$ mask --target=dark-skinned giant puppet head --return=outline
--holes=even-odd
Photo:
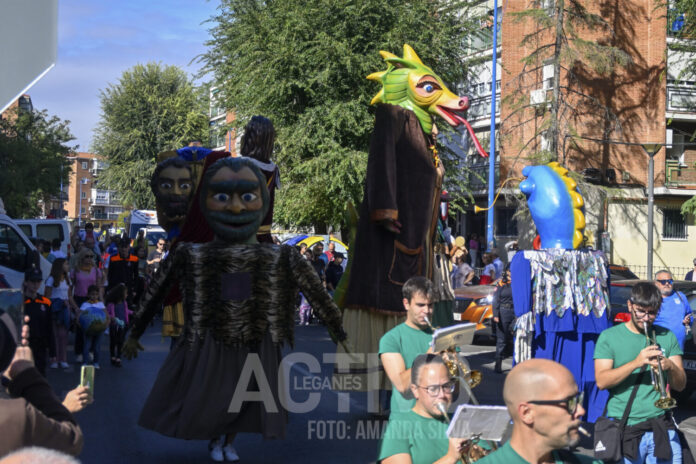
[[[256,232],[261,224],[268,210],[269,204],[269,195],[266,185],[265,177],[251,159],[243,158],[224,158],[211,165],[204,174],[201,181],[199,202],[204,216],[218,240],[234,243],[256,243]]]
[[[481,146],[475,135],[471,126],[462,115],[469,108],[469,101],[467,97],[459,97],[450,91],[439,76],[429,67],[422,63],[417,54],[408,44],[404,44],[402,58],[386,51],[379,51],[388,66],[387,70],[370,74],[367,78],[381,83],[383,87],[372,100],[370,104],[386,103],[400,106],[415,113],[425,134],[431,134],[433,130],[433,115],[439,116],[452,126],[465,125],[479,154],[483,157],[489,156]]]
[[[155,197],[159,223],[166,231],[175,226],[181,226],[185,220],[194,190],[194,181],[191,168],[186,161],[177,157],[165,159],[158,164],[152,176],[150,185]]]

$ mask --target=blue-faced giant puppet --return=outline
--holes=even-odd
[[[223,158],[207,168],[201,180],[198,200],[201,213],[214,234],[214,240],[204,243],[180,242],[172,254],[164,260],[145,294],[124,351],[126,357],[133,358],[142,347],[138,342],[172,284],[178,281],[183,300],[184,316],[183,332],[164,363],[143,408],[139,421],[141,426],[175,438],[215,440],[223,434],[230,445],[238,432],[260,433],[266,438],[282,438],[285,434],[287,415],[280,397],[278,371],[283,343],[293,344],[295,301],[299,289],[310,302],[315,313],[323,319],[334,340],[345,340],[340,312],[323,287],[315,271],[294,247],[258,243],[256,234],[269,208],[269,197],[265,177],[252,161],[246,158]],[[235,393],[246,392],[246,383],[237,391],[237,383],[245,380],[253,369],[255,377],[262,373],[266,379],[256,381],[263,401],[244,401]]]
[[[585,226],[584,201],[575,181],[568,176],[568,170],[554,162],[547,165],[527,166],[521,171],[525,177],[519,187],[527,198],[528,206],[539,236],[540,249],[518,252],[511,261],[513,299],[516,317],[515,363],[532,357],[552,359],[568,367],[575,377],[580,389],[585,392],[589,420],[594,421],[601,413],[608,392],[599,391],[595,384],[593,355],[595,343],[600,333],[609,326],[608,311],[609,304],[607,262],[603,252],[581,248]]]

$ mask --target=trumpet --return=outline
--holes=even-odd
[[[657,368],[651,367],[650,371],[651,375],[651,379],[654,389],[660,393],[660,398],[654,403],[656,407],[665,410],[674,408],[677,404],[676,400],[670,396],[666,389],[663,373],[660,360],[661,356],[658,356]],[[653,345],[658,345],[656,339],[651,339],[649,335],[647,323],[644,320],[643,324],[644,332],[648,346]]]
[[[455,346],[451,346],[446,350],[448,355],[445,361],[448,371],[451,377],[456,378],[467,392],[472,403],[475,404],[479,404],[477,399],[472,390],[474,388],[479,385],[482,379],[482,375],[480,371],[475,370],[471,370],[467,362],[459,357],[457,352]],[[427,316],[423,317],[431,330],[435,330]]]
[[[459,449],[461,460],[464,464],[470,464],[477,461],[483,457],[489,454],[497,449],[497,446],[495,442],[489,441],[490,449],[486,449],[479,444],[483,441],[478,434],[473,436],[462,443],[462,447]],[[451,420],[448,414],[446,405],[442,402],[434,404],[441,413],[449,424]]]

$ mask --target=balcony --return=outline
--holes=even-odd
[[[489,96],[487,97],[472,99],[470,103],[470,106],[467,112],[467,118],[471,121],[487,117],[490,117],[491,101],[491,97]],[[500,94],[496,94],[496,116],[500,115]]]
[[[488,187],[488,180],[489,166],[487,160],[483,163],[479,162],[473,163],[468,166],[465,174],[469,189],[473,192],[482,191],[487,191]],[[495,173],[496,185],[500,176],[499,169],[499,162],[495,162]]]
[[[690,187],[696,185],[696,169],[694,166],[694,162],[696,162],[696,153],[687,151],[685,161],[681,164],[679,160],[671,159],[666,160],[665,173],[666,177],[665,186],[671,188]]]
[[[91,218],[97,220],[114,220],[114,221],[118,219],[119,214],[115,213],[108,213],[98,212],[93,214],[92,213]]]
[[[492,49],[493,43],[493,27],[487,27],[478,30],[469,35],[465,47],[468,55],[473,54],[487,50]],[[501,29],[499,25],[497,33],[497,43],[499,47],[501,43]]]
[[[696,112],[696,83],[688,82],[683,82],[679,85],[676,85],[672,82],[668,82],[667,89],[667,100],[666,105],[667,111],[682,112]]]

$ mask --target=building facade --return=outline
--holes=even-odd
[[[117,192],[99,187],[99,178],[101,173],[107,165],[102,156],[93,153],[79,152],[71,154],[69,158],[72,162],[72,170],[69,183],[66,187],[67,193],[67,218],[80,226],[84,226],[86,222],[93,222],[96,228],[102,225],[114,224],[123,210]]]
[[[653,231],[653,269],[668,267],[677,270],[690,267],[696,252],[696,230],[693,217],[680,215],[680,205],[696,193],[696,147],[687,144],[696,127],[696,79],[689,81],[683,77],[683,63],[692,58],[676,53],[671,47],[680,40],[679,14],[653,2],[634,0],[587,3],[588,12],[602,18],[607,26],[593,29],[575,26],[583,40],[608,46],[621,52],[605,72],[598,72],[581,60],[571,63],[562,60],[558,79],[553,79],[556,69],[552,54],[555,26],[544,32],[534,20],[515,18],[519,13],[534,7],[555,13],[558,3],[553,1],[509,0],[499,12],[499,29],[496,95],[498,99],[496,185],[506,178],[520,176],[523,166],[538,163],[553,147],[548,124],[554,101],[558,101],[559,128],[555,152],[560,163],[584,177],[588,212],[587,245],[605,250],[613,263],[628,265],[643,275],[647,261],[647,229],[648,167],[650,143],[655,144],[653,181],[655,200]],[[473,68],[466,93],[471,96],[469,119],[482,140],[487,140],[490,130],[491,58]],[[515,205],[496,204],[495,233],[498,248],[516,235],[534,236],[529,223],[511,227]],[[467,158],[470,169],[478,174],[470,183],[478,206],[487,206],[488,162],[474,155]],[[482,20],[480,33],[471,39],[469,57],[490,57],[492,53],[492,20]],[[475,216],[472,211],[462,217],[464,232],[485,234],[485,217]],[[480,3],[479,8],[492,12],[493,1]]]

